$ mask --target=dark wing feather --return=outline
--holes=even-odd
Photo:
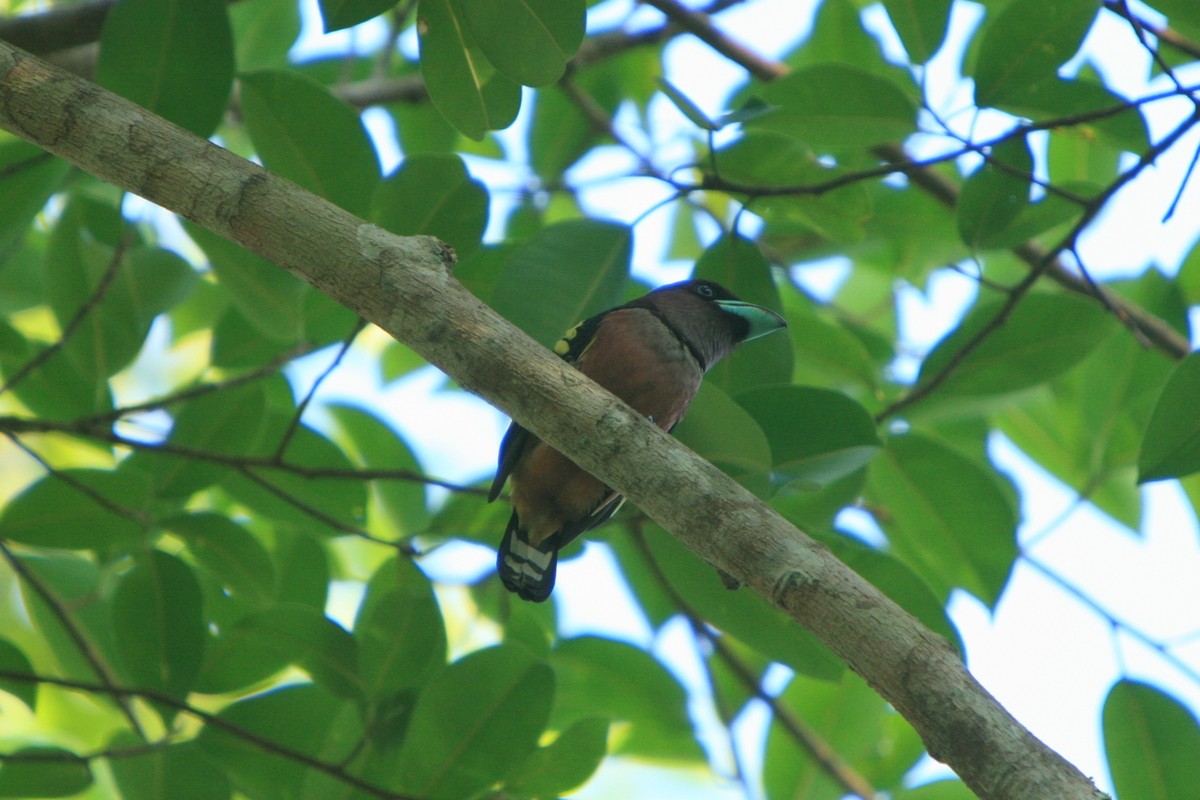
[[[536,437],[517,423],[512,422],[502,441],[499,456],[498,470],[488,493],[488,502],[494,501],[499,495],[506,481],[527,445]],[[553,348],[554,352],[569,363],[575,364],[593,341],[597,328],[604,317],[611,312],[605,311],[579,323],[568,330]],[[568,541],[595,525],[590,525],[573,534]],[[612,515],[610,511],[600,522]]]

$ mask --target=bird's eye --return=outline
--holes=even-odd
[[[715,295],[715,293],[711,286],[704,284],[699,284],[696,289],[696,293],[700,296],[706,299],[712,299]]]

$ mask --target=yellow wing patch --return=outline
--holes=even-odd
[[[570,328],[554,346],[553,351],[561,357],[567,356],[570,351],[572,343],[583,323],[582,321]]]

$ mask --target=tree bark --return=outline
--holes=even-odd
[[[0,126],[50,151],[99,178],[163,206],[284,267],[380,327],[622,493],[696,553],[762,594],[819,637],[914,725],[932,756],[950,765],[979,797],[989,800],[1098,800],[1105,797],[1085,776],[1028,732],[973,679],[951,647],[742,487],[523,334],[463,288],[452,276],[453,252],[433,237],[396,237],[119,97],[0,41]]]

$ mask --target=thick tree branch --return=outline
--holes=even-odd
[[[989,800],[1061,799],[1096,800],[1104,797],[1089,780],[1020,725],[968,673],[954,649],[735,482],[508,323],[452,278],[450,249],[433,238],[393,236],[134,105],[9,46],[0,43],[0,126],[53,152],[98,177],[170,209],[279,264],[387,331],[453,377],[461,386],[484,397],[631,500],[698,554],[771,600],[830,647],[902,713],[920,733],[931,755],[949,764],[980,797]]]

